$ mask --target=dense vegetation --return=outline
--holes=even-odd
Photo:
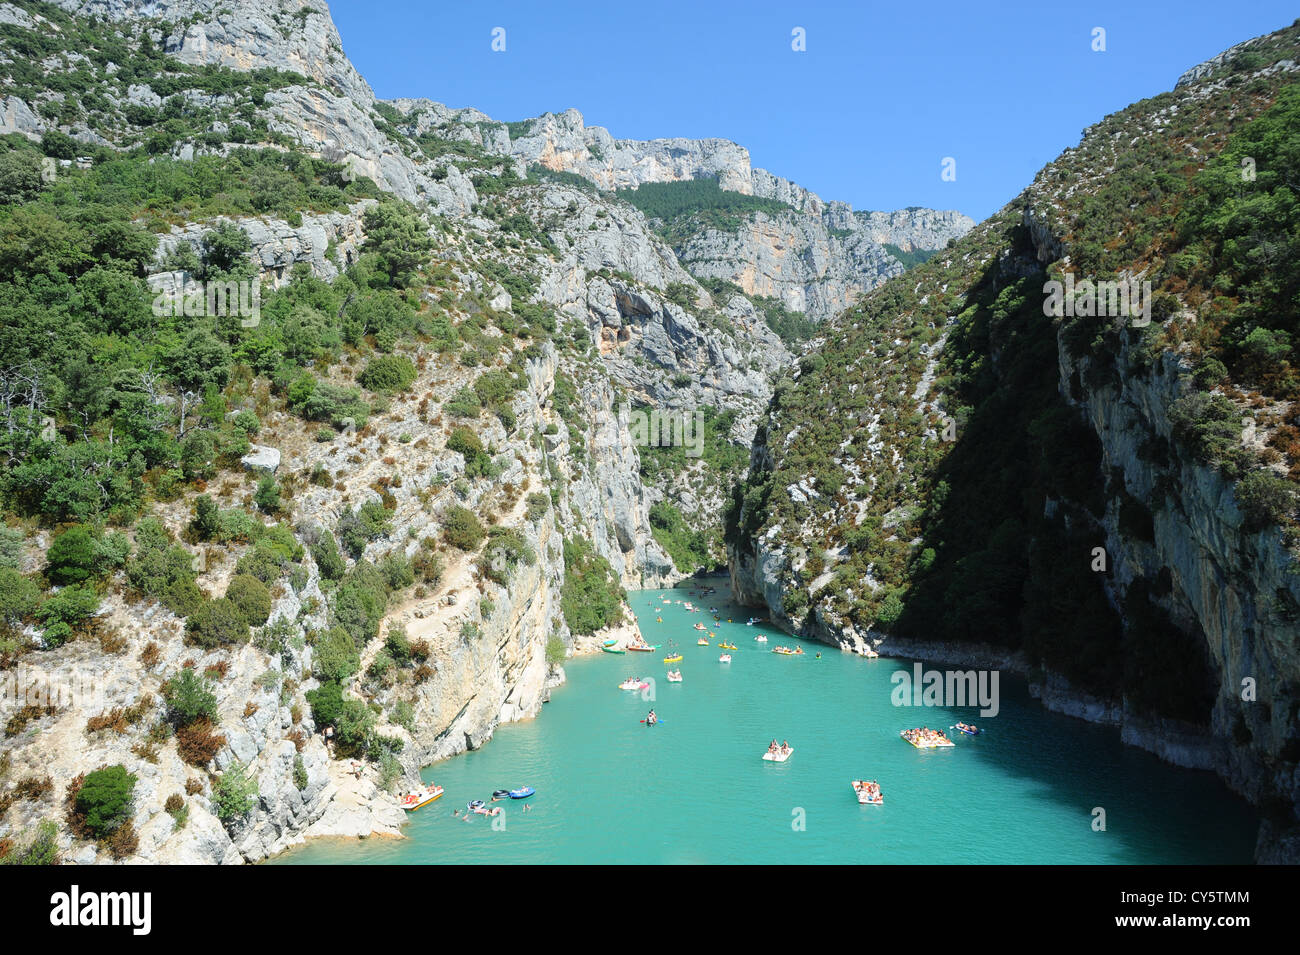
[[[391,780],[401,743],[379,732],[375,710],[342,688],[359,679],[365,692],[430,677],[429,647],[392,631],[364,674],[359,650],[375,638],[392,595],[442,576],[441,544],[430,537],[410,562],[395,547],[384,557],[373,552],[392,532],[392,495],[377,481],[377,495],[345,506],[336,527],[291,526],[292,497],[306,473],[234,479],[231,473],[269,419],[290,411],[325,444],[357,431],[409,391],[429,357],[483,370],[442,409],[461,424],[451,444],[466,453],[466,479],[494,478],[501,470],[477,436],[482,413],[491,413],[513,432],[512,400],[526,383],[522,365],[557,328],[552,309],[529,301],[538,287],[528,259],[553,247],[546,233],[510,201],[510,190],[530,185],[470,144],[445,152],[482,184],[482,217],[500,224],[481,274],[511,291],[512,307],[493,310],[481,294],[463,289],[449,264],[429,261],[446,224],[388,195],[338,162],[307,155],[266,126],[268,92],[307,80],[293,73],[190,67],[160,53],[156,40],[171,27],[153,20],[111,24],[70,16],[55,6],[22,0],[60,28],[42,31],[0,24],[0,95],[21,95],[49,119],[88,125],[114,144],[93,146],[53,128],[37,143],[17,134],[0,137],[0,509],[8,526],[0,529],[0,668],[79,636],[96,636],[106,651],[120,652],[125,641],[97,616],[108,600],[157,601],[183,621],[177,635],[212,662],[199,677],[192,657],[174,674],[160,674],[167,713],[137,747],[141,759],[157,760],[156,747],[174,738],[182,761],[206,768],[223,745],[214,684],[228,665],[219,655],[249,643],[290,666],[308,642],[316,648],[311,706],[319,728],[334,727],[337,754],[374,758]],[[340,275],[326,283],[303,262],[262,292],[254,321],[233,309],[175,308],[152,288],[150,276],[177,271],[187,283],[254,283],[264,278],[242,218],[279,218],[297,228],[306,213],[360,212],[365,244],[357,255],[324,250]],[[212,804],[228,827],[239,824],[257,794],[241,767],[231,768],[214,783]],[[489,578],[499,581],[537,557],[517,533],[491,528]],[[306,586],[308,548],[320,573],[322,594],[304,599],[299,620],[270,619],[277,597]],[[223,590],[208,594],[204,557],[237,558]],[[51,542],[42,568],[24,572],[25,537],[46,532]],[[3,846],[9,859],[44,858],[47,846],[38,832],[25,846]],[[300,625],[323,605],[329,623],[323,633]],[[399,122],[395,109],[378,104],[379,122]],[[140,657],[151,668],[161,653],[151,642]],[[421,418],[434,419],[429,392],[418,406]],[[285,676],[282,703],[288,707],[296,677]],[[126,852],[131,834],[125,830],[109,847]],[[36,715],[30,712],[8,727],[18,734]],[[329,471],[317,469],[310,480],[330,487]],[[471,511],[466,531],[487,534]],[[296,724],[288,733],[299,748],[306,739]],[[130,711],[132,724],[149,708],[144,701]],[[404,149],[422,146],[394,129]],[[429,135],[420,142],[436,154],[440,141]],[[31,58],[52,57],[48,75]],[[179,538],[166,524],[182,514]],[[172,227],[190,226],[178,242]]]
[[[9,56],[0,70],[4,90],[30,103],[44,118],[66,126],[81,123],[109,141],[128,147],[140,146],[157,156],[185,143],[206,147],[272,141],[287,145],[287,140],[269,131],[261,109],[269,92],[285,87],[310,85],[304,76],[285,70],[267,69],[243,72],[213,65],[191,66],[163,53],[160,43],[174,27],[165,21],[122,20],[114,22],[92,17],[77,17],[44,0],[15,0],[15,5],[47,21],[31,28],[14,23],[0,24],[0,46]],[[57,130],[47,135],[47,143],[57,148],[51,154],[67,160],[80,153],[71,138]],[[163,102],[155,106],[128,96],[131,86],[144,86]],[[41,66],[47,60],[63,66],[47,73]]]
[[[923,263],[935,255],[935,250],[914,249],[910,251],[906,251],[895,245],[888,243],[883,243],[884,249],[907,268]]]
[[[563,550],[565,577],[561,593],[561,608],[565,621],[574,634],[587,635],[621,622],[623,618],[622,608],[626,595],[608,561],[597,553],[591,543],[582,538],[571,538],[564,541]]]
[[[676,246],[686,238],[706,229],[734,232],[744,222],[757,213],[776,215],[790,211],[790,207],[778,201],[722,189],[715,177],[658,183],[642,183],[637,189],[618,189],[616,195],[639,209],[648,219],[657,220],[657,231],[672,245]]]

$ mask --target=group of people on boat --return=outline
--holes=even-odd
[[[804,652],[801,647],[792,648],[783,646],[779,646],[774,648],[772,652],[787,655],[802,655]]]
[[[768,749],[768,753],[774,755],[787,755],[793,751],[787,741],[782,741],[779,745],[774,738],[770,744]]]
[[[852,783],[854,789],[858,795],[860,802],[872,803],[882,801],[883,797],[878,782],[874,780],[854,780]]]
[[[977,735],[980,731],[975,725],[959,722],[955,726],[955,728],[968,735]]]
[[[681,670],[671,670],[667,672],[666,677],[669,682],[681,682],[682,679]]]
[[[907,730],[902,733],[903,738],[914,745],[929,746],[951,744],[951,742],[941,730],[920,727]]]

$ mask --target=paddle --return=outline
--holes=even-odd
[[[654,723],[661,723],[665,721],[660,718],[655,720]],[[639,722],[643,724],[649,723],[646,719],[641,719]],[[653,723],[649,725],[654,725]]]

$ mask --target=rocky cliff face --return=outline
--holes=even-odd
[[[803,313],[813,320],[825,320],[848,307],[867,291],[905,269],[878,243],[859,230],[842,237],[827,229],[821,217],[793,214],[771,217],[760,212],[732,233],[708,228],[687,239],[677,248],[680,259],[696,276],[733,281],[749,296],[779,299],[786,308]]]
[[[1076,403],[1099,436],[1108,473],[1122,472],[1125,489],[1153,511],[1153,539],[1149,543],[1124,532],[1117,507],[1111,507],[1104,518],[1106,548],[1114,563],[1110,587],[1117,603],[1133,582],[1166,576],[1172,587],[1163,602],[1175,620],[1202,637],[1220,681],[1210,727],[1214,742],[1189,764],[1216,770],[1256,803],[1274,793],[1298,794],[1296,770],[1283,755],[1296,738],[1295,714],[1300,707],[1294,676],[1300,669],[1296,648],[1300,627],[1289,608],[1300,602],[1300,585],[1293,570],[1295,560],[1278,527],[1252,533],[1235,498],[1232,482],[1210,468],[1181,460],[1163,468],[1143,451],[1154,434],[1170,440],[1170,408],[1187,391],[1187,370],[1176,355],[1166,354],[1150,369],[1138,364],[1127,345],[1119,355],[1120,387],[1094,389]],[[1063,393],[1068,393],[1071,377],[1086,372],[1087,360],[1075,361],[1063,350],[1060,363]],[[1164,488],[1170,481],[1178,489],[1175,506],[1164,506]],[[1252,705],[1247,699],[1268,699],[1269,706]]]
[[[706,228],[674,249],[682,264],[695,276],[727,279],[749,294],[780,299],[787,307],[819,321],[838,313],[864,292],[904,269],[883,246],[887,242],[907,252],[936,250],[972,228],[974,221],[960,213],[916,208],[890,212],[855,213],[847,203],[825,200],[795,183],[751,165],[747,149],[722,139],[617,140],[603,127],[588,126],[575,108],[505,127],[474,111],[451,111],[428,102],[396,101],[394,105],[414,113],[414,132],[440,124],[460,127],[459,135],[495,153],[511,155],[523,163],[581,176],[603,190],[634,189],[643,184],[713,178],[723,190],[775,200],[790,207],[790,213],[775,218],[758,213],[732,233]]]
[[[1118,654],[1123,672],[1106,692],[1095,692],[1043,662],[1041,641],[991,646],[908,630],[907,592],[939,600],[956,616],[970,595],[996,606],[998,587],[1013,586],[1012,603],[1023,607],[1031,589],[1002,583],[993,543],[969,552],[943,580],[949,594],[925,590],[945,545],[930,528],[958,533],[964,525],[943,516],[943,503],[958,480],[979,481],[959,463],[963,428],[976,429],[990,469],[1002,468],[991,431],[1011,427],[1010,420],[983,420],[959,382],[979,377],[1027,388],[1033,376],[1015,365],[1013,339],[1042,330],[1044,269],[1083,274],[1099,259],[1088,215],[1113,205],[1120,210],[1102,236],[1156,229],[1163,211],[1140,223],[1127,216],[1124,143],[1169,141],[1160,162],[1200,165],[1222,148],[1229,131],[1253,121],[1295,74],[1295,28],[1239,45],[1183,75],[1175,90],[1110,117],[1039,174],[1021,197],[903,281],[889,284],[829,325],[778,392],[752,447],[750,480],[737,496],[728,556],[735,591],[790,630],[850,649],[870,647],[1025,670],[1045,706],[1119,728],[1123,739],[1180,765],[1212,770],[1264,811],[1256,858],[1295,862],[1300,773],[1297,768],[1298,596],[1293,528],[1286,508],[1262,525],[1246,513],[1240,479],[1285,474],[1288,466],[1269,446],[1274,409],[1288,406],[1218,373],[1193,374],[1203,356],[1190,344],[1206,310],[1161,258],[1174,252],[1137,245],[1118,258],[1120,276],[1168,283],[1152,328],[1116,315],[1085,332],[1069,321],[1050,326],[1051,391],[1064,410],[1038,419],[1066,433],[1057,453],[1079,454],[1068,491],[1032,498],[1033,441],[1022,490],[1062,538],[1082,539],[1081,568],[1094,544],[1103,548],[1107,565],[1092,578],[1106,595],[1080,653]],[[1225,409],[1223,457],[1249,462],[1235,473],[1188,450],[1187,435],[1174,427],[1188,402],[1208,390]],[[1148,687],[1173,680],[1197,683],[1203,653],[1209,694],[1194,723],[1153,706]],[[1178,635],[1176,657],[1154,665],[1159,633]],[[987,524],[1003,532],[1017,521],[1013,506]],[[1102,620],[1118,619],[1124,635],[1110,644]],[[989,617],[983,632],[1020,625],[1012,618]],[[1057,578],[1061,608],[1075,582],[1068,573]],[[847,366],[862,377],[855,388],[838,386]],[[1029,560],[1046,560],[1040,538],[1032,541]]]
[[[57,0],[57,5],[74,14],[97,17],[112,21],[147,18],[168,27],[163,48],[184,63],[221,65],[241,71],[269,68],[296,71],[363,106],[374,100],[374,94],[343,53],[341,39],[327,9],[308,0],[280,0],[268,4],[224,3],[219,0]]]

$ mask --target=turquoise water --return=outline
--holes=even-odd
[[[648,643],[677,642],[684,655],[681,685],[664,681],[663,653],[589,656],[568,663],[568,678],[536,720],[501,727],[483,748],[436,765],[423,774],[447,790],[440,801],[413,813],[405,840],[319,841],[276,860],[294,864],[403,863],[1226,863],[1251,861],[1256,827],[1254,813],[1211,774],[1177,769],[1119,742],[1117,732],[1046,712],[1029,698],[1024,685],[1003,673],[999,715],[982,719],[976,709],[893,706],[891,674],[912,661],[864,659],[808,642],[803,657],[778,656],[770,648],[799,642],[772,628],[744,626],[749,611],[722,603],[723,593],[696,601],[738,621],[711,628],[738,646],[729,665],[718,663],[718,647],[697,647],[691,624],[713,618],[658,601],[659,593],[692,600],[682,590],[633,592],[629,598]],[[480,816],[465,822],[451,814],[470,800],[525,784],[537,788],[529,812],[506,800],[503,828]],[[954,749],[919,751],[900,740],[898,731],[918,724],[946,729],[960,718],[986,730],[979,738],[956,736]],[[884,793],[884,806],[859,806],[849,784],[853,778],[876,778]],[[790,740],[795,754],[783,765],[760,759],[773,737]],[[655,678],[653,702],[616,686],[632,675]],[[650,729],[639,722],[653,704],[663,723]],[[1106,810],[1106,831],[1092,830],[1094,806]],[[760,630],[770,636],[765,648],[752,639]]]

